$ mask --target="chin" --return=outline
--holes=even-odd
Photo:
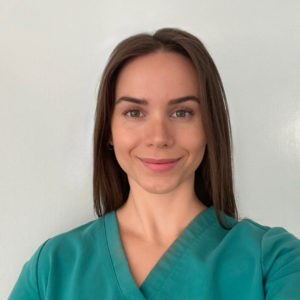
[[[156,194],[165,194],[173,191],[179,184],[174,183],[166,180],[162,180],[161,178],[157,178],[157,180],[147,180],[149,181],[145,184],[140,183],[141,188],[142,188],[149,193]]]

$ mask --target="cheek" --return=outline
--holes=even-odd
[[[181,143],[182,147],[184,147],[188,153],[188,160],[191,165],[191,168],[195,168],[196,169],[201,163],[202,162],[205,151],[206,143],[206,139],[205,134],[201,127],[199,127],[199,126],[189,130],[189,132],[183,135],[181,135]]]
[[[193,151],[201,150],[206,144],[206,139],[204,131],[201,125],[198,125],[191,127],[185,132],[186,131],[181,132],[180,136],[181,138],[181,143],[183,143],[189,150]]]
[[[124,150],[129,150],[137,145],[140,139],[139,136],[139,131],[133,128],[127,127],[124,123],[120,122],[119,123],[118,125],[117,121],[112,127],[112,131],[114,146],[116,150],[116,151],[120,150],[120,153],[124,153]]]

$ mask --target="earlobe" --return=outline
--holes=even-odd
[[[109,137],[108,143],[112,145],[113,145],[113,140],[110,138]]]
[[[110,133],[108,140],[108,144],[114,145],[113,144],[112,134]]]

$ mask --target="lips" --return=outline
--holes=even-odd
[[[165,172],[170,170],[174,168],[177,164],[180,159],[157,159],[143,158],[141,159],[140,159],[143,165],[150,170],[156,172]]]
[[[139,159],[143,161],[143,162],[155,164],[162,164],[171,163],[176,161],[180,159],[181,158],[169,159],[157,159],[145,158],[141,158]]]

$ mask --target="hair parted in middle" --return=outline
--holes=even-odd
[[[200,106],[204,131],[206,136],[207,146],[201,163],[195,172],[195,179],[194,186],[196,195],[201,202],[208,207],[213,205],[219,224],[225,229],[231,229],[219,211],[237,220],[239,219],[235,200],[233,180],[232,139],[231,127],[228,106],[224,89],[219,73],[213,60],[203,44],[197,37],[183,30],[176,28],[163,28],[152,33],[140,33],[129,37],[120,42],[114,49],[110,56],[102,75],[99,87],[95,117],[94,140],[93,189],[94,209],[99,217],[119,208],[127,200],[130,188],[127,175],[120,166],[113,151],[108,150],[108,142],[111,136],[111,123],[115,102],[116,80],[121,69],[129,61],[141,56],[158,52],[172,52],[180,54],[190,59],[196,70],[199,84]]]

